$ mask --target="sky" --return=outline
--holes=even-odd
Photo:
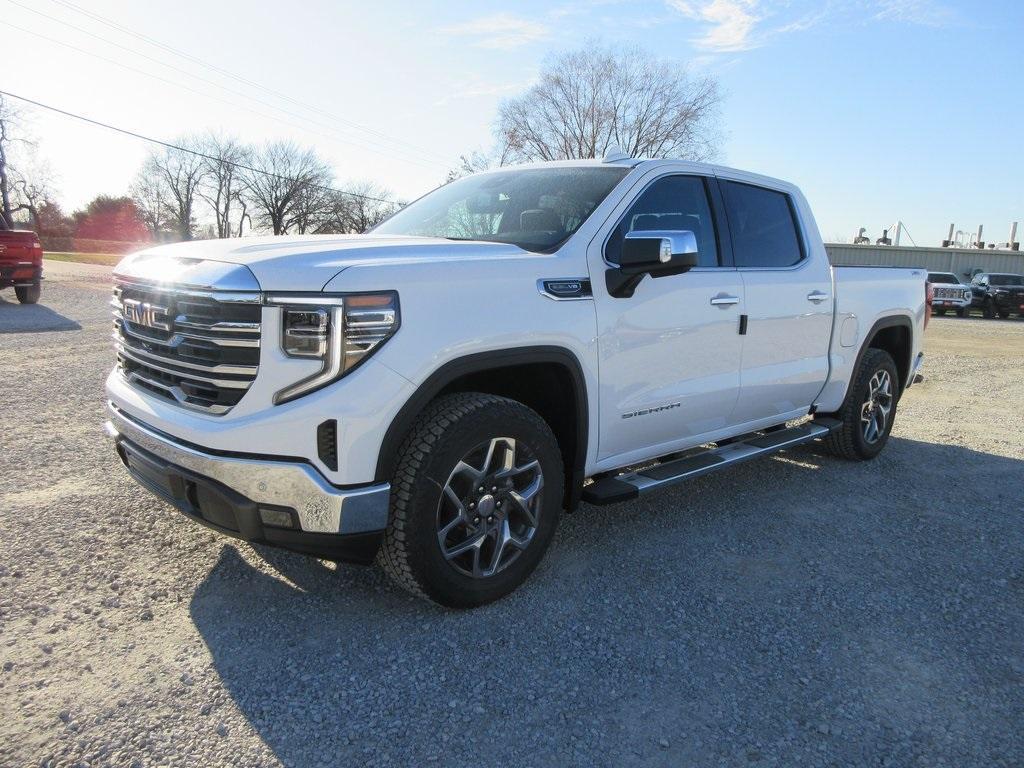
[[[5,42],[1,90],[162,140],[211,129],[255,143],[282,138],[313,146],[335,167],[338,187],[367,178],[409,200],[437,186],[462,154],[488,149],[500,101],[523,92],[535,81],[547,55],[597,42],[638,46],[699,76],[714,76],[724,92],[718,162],[796,182],[809,198],[825,240],[849,241],[861,226],[873,237],[900,219],[914,244],[937,245],[952,222],[967,232],[984,223],[986,241],[1006,241],[1011,220],[1024,221],[1024,4],[1016,0],[618,0],[523,2],[352,2],[337,0],[270,1],[0,0],[0,32]],[[99,193],[124,194],[149,149],[147,143],[34,107],[24,107],[28,128],[35,139],[36,158],[53,169],[60,202],[70,211]]]

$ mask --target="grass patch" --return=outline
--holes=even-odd
[[[85,263],[112,266],[117,264],[124,256],[124,254],[89,253],[67,252],[44,252],[44,259],[57,261]]]

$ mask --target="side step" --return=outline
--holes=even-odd
[[[605,505],[634,499],[642,494],[722,469],[734,464],[778,451],[823,437],[842,425],[838,419],[822,417],[793,427],[755,434],[751,437],[633,472],[627,472],[595,481],[583,489],[582,500],[595,505]]]

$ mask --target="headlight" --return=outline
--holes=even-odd
[[[324,357],[327,352],[331,323],[331,313],[325,308],[305,309],[294,309],[284,308],[283,313],[282,346],[286,354],[293,357]]]
[[[277,392],[274,397],[275,404],[284,403],[323,387],[339,379],[368,357],[385,341],[396,332],[399,326],[398,295],[394,292],[370,294],[316,295],[271,295],[268,303],[281,307],[281,348],[288,357],[321,360],[321,370]]]

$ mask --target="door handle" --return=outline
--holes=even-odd
[[[738,304],[740,300],[738,297],[724,294],[721,294],[710,299],[710,304],[714,306],[729,306]]]
[[[813,291],[807,295],[807,299],[812,302],[816,303],[820,303],[828,299],[829,295],[826,293],[817,290]]]

